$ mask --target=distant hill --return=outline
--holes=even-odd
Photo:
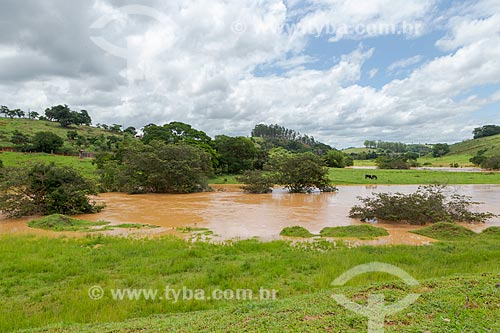
[[[467,140],[462,142],[451,145],[451,152],[447,155],[455,155],[464,154],[474,156],[478,151],[482,150],[486,150],[485,155],[488,156],[496,155],[500,155],[500,135],[493,135],[495,136],[483,137],[483,138]]]
[[[62,128],[60,124],[56,122],[19,118],[21,119],[0,118],[0,147],[10,147],[14,146],[11,140],[13,134],[16,130],[31,137],[37,132],[46,131],[52,132],[64,139],[64,147],[76,149],[67,138],[68,131],[76,131],[78,135],[86,138],[104,136],[104,137],[115,136],[120,136],[123,134],[116,133],[106,130],[90,126],[71,126],[71,128]],[[93,151],[92,147],[82,147],[86,150]]]

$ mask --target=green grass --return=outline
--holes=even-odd
[[[92,231],[94,227],[103,226],[109,224],[108,222],[94,222],[76,219],[64,215],[58,214],[52,214],[54,215],[45,216],[28,222],[28,227],[54,231],[86,231],[84,232]]]
[[[283,229],[280,233],[280,236],[292,237],[309,238],[316,236],[314,235],[309,231],[306,228],[298,226],[294,226],[292,227],[287,227]]]
[[[31,154],[29,153],[7,152],[0,153],[0,158],[3,162],[4,166],[12,167],[27,166],[37,163],[50,163],[52,162],[60,166],[68,166],[73,168],[80,172],[84,176],[91,179],[97,179],[96,168],[92,163],[92,159],[79,159],[79,157],[54,155],[42,153],[35,153]]]
[[[33,332],[58,333],[83,333],[106,332],[120,333],[137,332],[282,332],[314,332],[355,333],[367,331],[367,320],[361,316],[349,311],[337,304],[331,296],[333,292],[322,292],[275,301],[263,302],[252,302],[239,306],[233,305],[228,308],[180,314],[168,314],[136,319],[124,322],[85,326],[79,325],[70,326],[58,325],[42,330],[37,330]],[[413,292],[421,295],[413,305],[398,313],[387,317],[385,324],[385,332],[454,332],[458,333],[495,332],[500,331],[500,312],[497,307],[500,302],[499,274],[480,275],[424,280],[419,287],[409,288],[400,283],[378,284],[363,288],[346,288],[333,291],[337,293],[344,293],[348,299],[358,299],[358,303],[365,305],[368,295],[376,293],[384,295],[388,302],[396,302]]]
[[[422,166],[443,167],[450,167],[450,164],[455,164],[456,162],[459,166],[464,167],[475,167],[469,160],[474,156],[469,154],[454,154],[452,155],[446,155],[442,157],[437,158],[430,156],[425,156],[418,159],[418,161]]]
[[[496,136],[491,136],[472,140],[468,140],[458,143],[451,145],[450,150],[451,148],[450,154],[465,154],[473,156],[480,150],[487,150],[485,154],[488,156],[496,155],[500,155],[500,135],[494,135]]]
[[[118,136],[117,134],[98,128],[87,126],[72,126],[72,128],[62,128],[59,123],[55,122],[24,119],[18,119],[0,118],[0,147],[12,147],[13,145],[10,140],[15,130],[19,131],[32,137],[35,133],[43,131],[49,131],[63,138],[65,142],[65,147],[71,147],[70,143],[67,140],[67,132],[71,130],[76,131],[80,135],[88,137],[89,136],[100,136],[101,134],[105,136]]]
[[[333,184],[338,185],[367,184],[380,184],[394,185],[413,184],[417,185],[434,184],[500,184],[500,173],[480,172],[470,172],[465,173],[455,172],[436,171],[414,170],[367,170],[345,169],[330,169],[329,176]],[[377,175],[378,180],[374,181],[365,179],[365,174],[370,174]]]
[[[354,166],[376,166],[376,161],[374,160],[354,160]]]
[[[411,232],[417,234],[438,240],[444,240],[451,241],[467,239],[472,238],[479,235],[471,230],[459,225],[453,223],[441,222],[442,223],[437,223],[425,228],[413,231]]]
[[[468,324],[499,325],[498,292],[500,245],[497,235],[482,233],[480,237],[419,247],[409,246],[338,248],[325,246],[319,250],[301,248],[282,241],[264,243],[253,240],[234,242],[223,245],[184,241],[176,238],[148,239],[115,238],[98,236],[74,239],[27,236],[0,236],[0,332],[31,328],[35,332],[43,332],[40,328],[49,325],[116,323],[97,327],[72,329],[68,331],[115,331],[119,332],[142,331],[240,331],[241,327],[253,331],[263,330],[296,332],[312,330],[332,331],[337,332],[360,332],[367,322],[358,316],[335,306],[328,296],[332,291],[331,283],[334,279],[355,266],[376,261],[396,265],[421,281],[440,279],[435,282],[428,282],[422,290],[425,294],[421,302],[404,314],[389,318],[393,324],[388,327],[394,332],[415,331],[428,326],[434,331],[438,324],[444,325],[443,318],[451,318],[448,332],[460,332]],[[173,289],[189,288],[210,291],[216,289],[250,289],[257,293],[260,287],[278,290],[278,301],[269,302],[221,301],[182,301],[112,300],[110,288],[150,288],[162,290],[168,285]],[[363,274],[340,290],[350,295],[365,290],[393,290],[397,278],[383,274]],[[87,289],[97,285],[105,289],[104,298],[96,301],[89,298]],[[304,318],[310,314],[321,316],[316,323]],[[162,316],[145,319],[153,314]],[[380,283],[390,287],[377,287]],[[47,332],[63,332],[56,329]],[[467,301],[470,307],[462,306]]]
[[[348,238],[371,239],[383,236],[388,236],[389,234],[386,229],[376,227],[369,225],[351,225],[353,226],[330,227],[325,228],[321,230],[320,235],[323,237]]]
[[[457,172],[437,171],[415,170],[382,170],[342,169],[335,169],[331,168],[329,171],[329,177],[333,185],[363,185],[367,184],[390,185],[415,185],[438,184],[500,184],[500,173],[482,172]],[[239,184],[236,179],[237,176],[231,175],[221,175],[209,180],[210,184]],[[378,181],[364,179],[366,174],[373,174],[378,176]]]

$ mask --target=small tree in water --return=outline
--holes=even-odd
[[[454,194],[447,198],[443,191],[446,187],[442,186],[431,185],[431,186],[420,187],[415,193],[410,194],[394,193],[376,193],[374,196],[365,198],[357,197],[363,204],[354,206],[351,210],[349,216],[354,218],[358,218],[364,221],[376,219],[392,222],[398,222],[419,225],[425,225],[426,223],[447,222],[466,222],[470,223],[479,222],[484,222],[495,215],[491,213],[481,213],[470,211],[471,206],[480,204],[476,202],[472,202],[470,197]]]
[[[270,161],[267,166],[273,174],[275,178],[275,182],[284,185],[290,192],[295,193],[311,192],[315,188],[327,192],[337,191],[335,187],[330,186],[328,176],[328,169],[325,165],[323,160],[318,156],[312,153],[289,154],[281,152],[277,154],[271,155]]]

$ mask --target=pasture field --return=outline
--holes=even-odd
[[[329,297],[332,293],[343,293],[363,303],[368,293],[382,291],[389,302],[403,298],[410,290],[393,276],[381,273],[360,275],[343,287],[331,287],[332,281],[354,266],[376,261],[394,265],[406,271],[422,283],[414,290],[422,294],[421,298],[407,310],[387,318],[389,332],[413,332],[425,329],[442,332],[479,332],[500,329],[500,264],[500,237],[497,229],[473,237],[441,242],[422,247],[406,246],[348,248],[323,241],[316,244],[304,243],[293,245],[284,241],[262,242],[251,240],[223,244],[191,243],[175,238],[139,239],[93,236],[81,238],[47,238],[35,236],[0,236],[0,333],[26,329],[30,332],[91,332],[104,331],[123,332],[184,331],[195,332],[218,331],[258,331],[264,329],[274,332],[325,332],[359,332],[366,330],[366,319],[342,308]],[[262,288],[277,290],[277,300],[179,300],[113,299],[111,290],[131,288],[164,290],[165,286],[178,290],[184,288],[212,291],[216,289],[250,289],[256,293]],[[104,297],[95,301],[88,295],[89,287],[103,287]]]
[[[72,167],[78,171],[84,176],[91,179],[97,179],[96,168],[92,163],[92,159],[87,158],[81,159],[74,156],[68,156],[54,155],[43,153],[29,153],[7,152],[0,152],[0,158],[3,162],[4,166],[13,167],[27,166],[31,164],[40,162],[43,163],[54,163],[61,166],[67,166]]]

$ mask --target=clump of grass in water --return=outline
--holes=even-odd
[[[306,229],[306,228],[298,226],[294,226],[292,227],[287,227],[283,229],[280,233],[280,236],[292,237],[309,238],[316,236]]]
[[[388,236],[389,234],[386,229],[370,226],[372,225],[354,225],[352,226],[329,227],[322,229],[320,233],[322,237],[347,238],[371,239],[383,236]]]
[[[33,220],[27,223],[30,228],[35,228],[54,231],[97,231],[100,229],[92,229],[93,227],[104,226],[109,224],[109,222],[102,221],[96,222],[75,219],[68,216],[63,215],[59,214],[54,214]]]
[[[413,233],[427,237],[439,240],[444,240],[449,241],[469,239],[478,236],[475,232],[462,226],[453,223],[441,222],[428,227],[419,230],[411,231]]]
[[[210,229],[206,228],[188,227],[180,227],[176,228],[176,230],[182,233],[194,233],[192,232],[207,234],[213,234],[213,233]]]
[[[150,228],[159,228],[159,226],[146,224],[121,224],[117,225],[114,225],[109,227],[116,228],[135,229]]]

